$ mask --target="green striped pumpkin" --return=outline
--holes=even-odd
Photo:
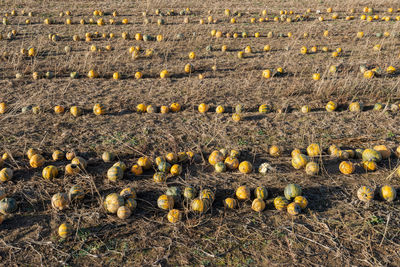
[[[161,161],[159,165],[157,166],[159,171],[162,172],[167,173],[169,172],[171,168],[171,164],[165,161]]]
[[[71,202],[72,201],[76,199],[76,200],[83,199],[85,194],[83,188],[79,185],[75,185],[71,187],[69,191],[68,196]]]
[[[110,181],[114,182],[123,178],[123,172],[121,168],[117,166],[112,166],[107,172],[107,177]]]
[[[265,113],[263,114],[268,113],[272,110],[271,109],[270,106],[265,104],[261,105],[259,107],[259,113]]]
[[[295,184],[290,184],[285,187],[284,192],[285,197],[289,200],[291,200],[298,196],[300,196],[302,195],[302,191],[301,187]]]
[[[279,196],[274,199],[274,205],[277,210],[282,210],[286,209],[289,203],[289,202],[286,198],[282,196]]]
[[[259,198],[264,200],[268,198],[268,192],[266,188],[262,186],[257,187],[254,191],[254,194],[256,198]]]

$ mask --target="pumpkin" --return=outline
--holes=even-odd
[[[254,211],[259,212],[263,211],[265,209],[266,205],[263,199],[259,198],[257,198],[253,200],[252,205],[251,207]]]
[[[236,113],[232,115],[232,120],[236,122],[239,122],[241,120],[241,116],[238,114]]]
[[[135,199],[133,198],[128,198],[126,199],[125,200],[125,206],[128,208],[132,211],[134,211],[136,209],[137,205],[137,203]]]
[[[201,103],[198,107],[198,111],[201,113],[205,113],[209,110],[209,106],[207,104],[203,103]]]
[[[168,153],[165,157],[165,158],[170,164],[174,164],[178,162],[178,158],[177,154],[173,153]]]
[[[215,165],[218,162],[222,162],[224,161],[224,157],[223,154],[219,151],[216,150],[212,152],[209,157],[208,160],[211,165]]]
[[[61,160],[64,158],[64,153],[62,151],[58,150],[57,150],[53,152],[52,157],[54,161]]]
[[[382,159],[386,159],[390,158],[391,154],[391,150],[385,145],[376,145],[378,146],[374,146],[373,149],[380,153],[382,157]]]
[[[358,159],[361,159],[362,157],[362,153],[365,151],[362,149],[357,148],[359,149],[355,149],[354,153],[354,157]]]
[[[355,168],[352,162],[348,161],[342,161],[339,166],[339,169],[341,173],[348,175],[348,174],[352,174],[355,170]]]
[[[113,166],[117,166],[121,168],[123,172],[125,172],[127,168],[126,164],[124,162],[120,161],[119,161],[114,164],[113,165]]]
[[[256,198],[259,198],[264,200],[268,198],[268,192],[266,188],[262,186],[257,187],[254,191],[254,194]]]
[[[156,172],[153,176],[153,178],[154,182],[158,183],[162,183],[166,181],[167,177],[166,179],[166,176],[164,172]]]
[[[166,162],[165,157],[163,156],[158,156],[160,157],[156,157],[155,162],[157,166],[164,162]]]
[[[67,208],[68,204],[68,199],[66,194],[64,193],[57,193],[52,196],[51,201],[52,207],[57,210],[63,210]]]
[[[70,109],[70,113],[75,117],[77,117],[81,115],[82,114],[82,110],[78,107],[76,106],[72,106]]]
[[[0,200],[0,213],[4,214],[5,215],[12,213],[17,209],[17,204],[14,198],[8,198],[6,197]]]
[[[301,107],[301,112],[304,113],[309,113],[310,111],[310,107],[307,105],[305,105]]]
[[[291,215],[295,216],[299,214],[301,211],[301,207],[295,202],[290,203],[287,207],[287,212]]]
[[[182,215],[181,211],[180,211],[177,209],[172,209],[168,212],[167,217],[168,221],[171,223],[176,223],[182,220]]]
[[[273,145],[269,148],[269,154],[274,157],[280,157],[282,154],[282,150],[279,146]]]
[[[43,169],[42,174],[43,178],[47,180],[51,180],[57,177],[58,175],[58,171],[57,167],[53,166],[54,165],[49,165]]]
[[[71,164],[75,164],[76,165],[80,168],[82,169],[86,169],[87,165],[87,163],[85,159],[81,157],[77,156],[75,157],[71,160]]]
[[[350,157],[350,153],[346,152],[348,151],[342,150],[337,150],[335,155],[332,156],[339,157],[339,159],[344,160],[348,160]]]
[[[146,112],[151,114],[152,113],[156,113],[157,110],[155,109],[157,108],[151,105],[148,105],[146,109]]]
[[[331,101],[329,101],[326,106],[326,108],[325,106],[326,111],[331,112],[335,111],[337,107],[337,104],[335,102]]]
[[[102,157],[103,161],[106,162],[110,162],[114,160],[115,156],[113,153],[109,152],[103,152]]]
[[[185,187],[184,192],[183,190],[183,195],[185,199],[194,199],[196,194],[197,193],[195,188],[191,187]]]
[[[58,105],[54,107],[54,111],[56,114],[60,114],[64,113],[65,110],[63,106]]]
[[[81,169],[80,169],[78,165],[74,164],[68,164],[67,166],[66,164],[65,170],[66,174],[73,175],[79,173]]]
[[[367,202],[371,201],[374,197],[374,190],[371,188],[367,186],[361,186],[357,191],[357,197],[362,201]]]
[[[374,161],[363,161],[362,164],[363,168],[367,171],[375,171],[377,168],[377,163]]]
[[[225,110],[223,106],[217,106],[216,111],[217,114],[221,114],[224,113]]]
[[[373,149],[365,149],[362,153],[362,160],[365,161],[371,161],[380,162],[382,158],[382,155],[377,151]]]
[[[96,115],[101,115],[105,114],[105,109],[103,105],[99,104],[95,104],[93,108],[93,113]]]
[[[204,199],[206,199],[210,201],[211,204],[214,201],[215,197],[215,196],[212,190],[208,189],[204,189],[200,191],[199,198],[203,200]]]
[[[139,103],[136,107],[137,112],[140,113],[145,113],[147,109],[146,105],[142,103],[140,105]]]
[[[247,186],[241,186],[237,188],[235,193],[237,198],[242,201],[250,199],[250,191]]]
[[[110,181],[114,182],[123,178],[123,174],[124,174],[121,168],[117,166],[112,166],[107,172],[107,177]]]
[[[181,191],[179,187],[173,186],[174,187],[170,187],[167,189],[165,194],[174,198],[174,201],[179,201],[181,197]]]
[[[237,200],[233,198],[227,198],[223,200],[224,207],[230,209],[235,209],[238,205]]]
[[[157,204],[160,209],[167,210],[172,209],[174,205],[174,200],[172,196],[169,196],[165,194],[159,197],[157,201]]]
[[[309,164],[308,162],[305,168],[306,173],[309,175],[317,175],[319,172],[319,167],[318,163],[313,162],[309,162]]]
[[[297,155],[301,154],[301,150],[296,148],[297,149],[292,150],[291,154],[292,158],[296,156]]]
[[[71,187],[68,193],[68,197],[70,201],[83,199],[85,195],[83,188],[79,185],[75,185]]]
[[[163,114],[169,113],[169,108],[166,106],[161,106],[160,108],[160,112]]]
[[[170,110],[173,112],[179,112],[181,109],[181,105],[178,103],[172,103],[170,106]]]
[[[208,209],[210,204],[209,203],[207,200],[202,200],[204,199],[195,198],[197,199],[193,199],[191,203],[191,209],[193,212],[200,213],[200,214],[206,212]]]
[[[71,160],[77,156],[77,153],[75,151],[71,151],[66,153],[66,158],[67,160]]]
[[[296,169],[300,169],[306,167],[307,164],[309,159],[308,158],[306,155],[302,154],[298,154],[293,157],[291,163],[292,161],[292,166]]]
[[[171,166],[168,162],[164,161],[162,161],[157,167],[160,172],[169,173],[171,170]],[[176,166],[175,168],[177,168]],[[177,171],[176,169],[175,171]]]
[[[182,172],[182,168],[179,164],[175,164],[171,166],[170,172],[172,176],[177,176],[181,174]]]
[[[91,69],[90,71],[89,69],[88,75],[87,75],[89,79],[97,78],[99,75],[96,70]],[[90,40],[90,37],[86,37],[89,38]]]
[[[244,112],[244,106],[241,104],[237,104],[235,107],[235,112],[238,114],[240,114]]]
[[[4,153],[3,154],[0,161],[1,161],[0,165],[1,167],[2,161],[8,160],[10,155],[6,152]]]
[[[220,173],[225,172],[226,170],[226,165],[222,162],[217,162],[214,166],[215,172]]]
[[[298,196],[294,198],[294,202],[298,204],[301,208],[301,209],[305,209],[306,208],[308,204],[308,200],[303,196]]]
[[[275,208],[278,210],[282,210],[286,209],[289,203],[287,199],[285,197],[279,196],[275,198],[273,203],[274,203]]]
[[[28,149],[28,150],[26,154],[29,160],[30,159],[31,159],[33,155],[38,154],[38,153],[35,149],[32,148]]]
[[[258,169],[259,173],[264,174],[262,175],[266,175],[269,171],[274,171],[274,169],[271,165],[270,163],[266,162],[265,162],[261,164]]]
[[[115,214],[118,210],[118,208],[124,205],[124,201],[123,197],[122,197],[116,193],[112,193],[108,195],[107,195],[104,201],[104,207],[107,212]]]
[[[321,150],[319,145],[315,143],[310,144],[307,148],[307,153],[309,157],[316,157],[321,155]]]
[[[45,160],[43,156],[39,154],[37,154],[33,155],[30,159],[30,166],[34,168],[37,168],[43,166],[45,162]]]
[[[268,79],[271,78],[272,75],[270,70],[268,69],[264,70],[263,69],[262,76],[264,79]]]
[[[354,112],[361,112],[363,108],[363,105],[359,102],[353,102],[351,103],[350,103],[349,107],[349,111]]]
[[[379,192],[382,199],[387,201],[390,202],[391,202],[396,199],[397,194],[396,190],[393,186],[387,185],[385,185],[381,187]]]
[[[135,189],[131,187],[128,187],[121,190],[120,195],[121,196],[125,199],[132,198],[136,198],[136,193]]]
[[[162,70],[160,73],[160,78],[163,79],[168,78],[170,75],[168,71],[166,70]]]
[[[285,197],[289,200],[291,200],[298,196],[301,196],[302,194],[302,190],[300,186],[296,184],[290,184],[285,187],[284,192]]]
[[[117,217],[121,219],[126,219],[130,217],[132,213],[131,209],[128,207],[124,206],[120,206],[117,210]]]
[[[1,182],[5,182],[11,180],[13,176],[13,170],[9,168],[3,168],[0,172],[0,180]]]
[[[63,223],[59,226],[58,230],[58,234],[60,237],[65,239],[65,238],[69,237],[72,233],[73,230],[71,225],[67,223]]]
[[[7,107],[6,103],[2,102],[1,104],[0,102],[0,114],[3,114],[7,111]]]
[[[240,163],[238,167],[239,171],[240,172],[244,174],[248,174],[252,172],[253,168],[252,164],[248,161],[244,161]]]
[[[147,170],[151,168],[151,164],[152,164],[150,159],[147,157],[140,157],[137,162],[137,164],[143,168],[143,170]]]

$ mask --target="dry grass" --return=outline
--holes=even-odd
[[[398,164],[397,157],[383,162],[376,173],[365,173],[359,165],[355,174],[346,177],[338,171],[338,162],[323,156],[320,160],[324,171],[312,178],[290,167],[290,150],[296,147],[304,148],[312,142],[318,142],[325,148],[332,144],[353,148],[366,147],[383,143],[394,149],[399,143],[399,114],[388,110],[376,113],[370,109],[377,101],[390,105],[399,101],[399,75],[385,75],[366,82],[359,70],[360,63],[384,69],[390,65],[399,68],[399,22],[360,21],[361,9],[369,2],[327,1],[315,4],[309,1],[247,2],[175,1],[120,2],[104,1],[5,1],[1,15],[12,10],[34,12],[31,25],[25,25],[26,16],[9,17],[10,25],[0,25],[0,31],[5,37],[13,28],[19,32],[15,40],[0,40],[0,52],[10,54],[1,60],[0,101],[8,103],[9,111],[0,116],[0,151],[8,151],[13,157],[6,164],[15,170],[14,179],[1,185],[18,203],[18,210],[0,225],[0,258],[3,265],[122,265],[145,266],[192,265],[215,266],[315,265],[400,266],[399,200],[389,204],[377,199],[367,206],[357,200],[355,192],[362,183],[374,187],[389,183],[398,188],[400,179],[391,174]],[[142,155],[154,157],[170,152],[195,151],[199,157],[196,161],[183,165],[183,174],[161,186],[153,183],[151,170],[138,178],[127,172],[123,180],[112,185],[104,176],[111,164],[101,162],[100,154],[105,150],[115,152],[129,167]],[[184,220],[176,225],[168,223],[165,212],[157,208],[156,199],[171,185],[211,188],[216,192],[216,199],[211,210],[203,216],[196,216],[189,212],[186,203],[179,203],[178,208],[184,211]],[[44,182],[40,170],[32,169],[24,154],[30,146],[39,149],[48,160],[55,149],[67,151],[75,149],[90,162],[86,173],[72,177],[63,175],[51,182]],[[208,153],[217,148],[234,148],[242,151],[241,159],[251,161],[255,167],[267,160],[278,170],[265,176],[255,173],[244,175],[233,172],[216,174],[207,162]],[[269,191],[266,211],[258,214],[250,210],[251,203],[241,203],[239,209],[232,211],[224,210],[221,200],[233,195],[236,187],[243,184],[253,187],[265,185]],[[109,192],[118,192],[126,186],[136,187],[138,194],[138,208],[130,219],[123,221],[104,212],[101,201]],[[297,218],[275,210],[272,203],[273,198],[281,194],[285,185],[292,182],[301,185],[311,205]],[[49,200],[54,193],[67,191],[74,184],[80,184],[87,190],[85,199],[62,212],[54,212]],[[113,9],[119,12],[118,21],[128,17],[130,25],[79,25],[79,19],[84,18],[87,22],[95,9],[104,9],[106,24]],[[175,114],[139,114],[134,111],[137,104],[167,105],[178,101],[185,110]],[[309,6],[313,11],[308,20],[300,22],[278,23],[270,20],[283,8],[302,15]],[[191,7],[190,24],[182,24],[184,16],[165,16],[166,25],[157,26],[154,10],[159,7],[164,13],[173,8],[178,12],[187,7]],[[84,116],[74,118],[68,114],[55,115],[52,110],[55,105],[71,106],[78,105],[85,109]],[[116,34],[115,40],[94,38],[92,42],[72,42],[72,36],[95,32]],[[125,32],[165,36],[163,42],[126,40],[119,38]],[[127,49],[133,45],[154,49],[154,57],[132,60]],[[62,241],[57,235],[57,228],[63,220],[71,223],[75,230],[73,237]],[[213,29],[234,33],[247,31],[250,38],[212,38],[209,33]],[[282,67],[287,75],[261,80],[261,70]],[[346,109],[349,102],[356,99],[364,102],[367,107],[362,113],[350,113]],[[380,16],[385,15],[388,7],[399,8],[395,1],[381,1],[373,6]],[[231,117],[234,107],[239,102],[246,107],[241,123],[233,123]],[[284,157],[272,158],[266,152],[271,144],[277,144],[285,148]],[[231,24],[223,14],[226,7],[243,13],[236,24]],[[328,100],[335,100],[341,105],[339,113],[326,113],[323,108]],[[102,103],[109,109],[105,116],[94,116],[90,110],[95,103]],[[258,17],[266,5],[270,22],[250,24],[250,17]],[[19,49],[32,47],[38,49],[39,55],[32,59],[22,56]],[[21,113],[21,108],[30,105],[41,105],[42,114]],[[208,10],[220,21],[216,24],[198,25],[199,18],[207,20]],[[270,103],[275,110],[268,114],[257,114],[258,104]],[[309,47],[317,45],[320,52],[301,56],[299,52],[302,45]],[[249,44],[255,52],[240,61],[236,54]],[[33,71],[43,74],[52,70],[56,78],[32,80]],[[59,18],[59,11],[72,11],[73,25],[63,25],[66,17]],[[197,113],[197,105],[203,102],[211,104],[211,111],[204,115]],[[330,6],[340,14],[340,20],[330,20],[325,9]],[[98,70],[101,77],[92,81],[85,76],[90,68]],[[184,65],[191,61],[197,71],[192,75],[184,74]],[[308,103],[314,110],[308,114],[298,113],[298,107]],[[355,20],[345,22],[344,17],[352,7],[356,8]],[[169,80],[161,80],[158,73],[165,68],[173,74]],[[227,113],[220,115],[214,113],[216,105],[225,105]],[[395,36],[379,39],[374,33],[390,31]],[[58,33],[62,39],[54,43],[47,38],[50,33]],[[331,58],[331,52],[340,46],[344,52],[337,58]],[[46,26],[42,23],[46,16],[56,20],[57,24]],[[338,66],[339,73],[330,76],[327,69],[332,65]],[[118,70],[124,78],[114,82],[110,76]],[[152,23],[145,25],[141,13],[146,10]],[[78,71],[82,77],[75,80],[68,78],[71,71]],[[326,21],[321,23],[317,20],[316,9],[320,9]],[[142,71],[145,77],[139,81],[133,78],[135,71]],[[315,71],[321,73],[322,79],[316,82],[310,78]],[[100,54],[88,51],[92,44],[103,50]],[[372,47],[379,42],[384,49],[380,52],[373,52]],[[366,36],[360,40],[355,39],[356,32],[363,30]],[[187,58],[190,51],[196,51],[197,59],[192,61]],[[265,44],[271,44],[272,52],[262,52]],[[224,53],[219,50],[224,43],[230,48]],[[68,55],[63,51],[67,44],[73,51]],[[321,52],[323,46],[329,46],[330,53]],[[178,33],[184,34],[183,40],[175,40]],[[331,36],[323,37],[323,30],[329,30]],[[113,51],[104,51],[106,45],[112,45]],[[16,72],[24,75],[22,79],[15,79]],[[262,33],[260,38],[252,37],[256,31]],[[203,73],[206,79],[198,80],[198,73]],[[64,167],[67,161],[52,163]],[[266,37],[269,31],[275,32],[273,38]],[[277,109],[286,109],[286,113],[278,114]],[[303,32],[308,32],[311,37],[303,38]],[[205,51],[208,45],[213,47],[213,51]],[[288,32],[294,33],[292,38],[287,37]]]

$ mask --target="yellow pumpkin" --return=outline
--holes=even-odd
[[[208,189],[204,189],[200,191],[199,198],[203,200],[205,199],[209,200],[210,204],[211,203],[214,201],[215,197],[215,196],[212,190]]]
[[[298,154],[293,157],[291,162],[293,167],[296,169],[300,169],[306,167],[307,164],[309,159],[308,158],[306,155],[302,154]]]
[[[224,162],[227,168],[231,170],[234,170],[238,168],[239,166],[239,161],[238,159],[234,157],[228,156],[225,160]]]
[[[396,189],[392,186],[388,185],[385,185],[380,188],[380,194],[381,198],[389,202],[391,202],[395,200],[397,195]]]
[[[191,64],[189,63],[185,65],[184,70],[186,73],[190,73],[194,72],[194,66]]]
[[[65,169],[65,173],[71,175],[73,175],[79,173],[81,169],[80,169],[78,165],[74,164],[69,164],[67,165],[66,165]]]
[[[51,203],[53,208],[57,210],[63,210],[67,208],[68,204],[68,199],[66,194],[64,193],[57,193],[52,196]]]
[[[242,119],[241,118],[240,114],[234,113],[232,116],[232,120],[236,122],[238,122]]]
[[[58,105],[54,107],[54,111],[56,114],[60,114],[64,113],[65,110],[63,106]]]
[[[222,153],[219,151],[216,150],[212,152],[209,157],[208,160],[211,165],[214,165],[219,162],[223,162],[224,161],[224,157]]]
[[[82,169],[86,169],[87,165],[87,163],[85,159],[81,157],[77,156],[71,160],[71,164],[75,164],[76,165],[80,168]]]
[[[363,168],[367,171],[375,171],[377,168],[377,163],[374,161],[363,161],[362,164]]]
[[[373,200],[374,196],[374,190],[371,188],[367,186],[361,186],[357,191],[357,196],[361,201],[368,202],[372,200]]]
[[[176,176],[180,175],[182,171],[182,167],[178,164],[175,164],[171,166],[170,172],[172,176]]]
[[[274,203],[275,208],[278,210],[282,210],[286,209],[289,203],[287,199],[285,197],[279,196],[275,198],[273,203]]]
[[[107,195],[104,201],[104,207],[106,211],[113,214],[117,213],[117,212],[119,208],[120,207],[124,205],[124,201],[123,197],[122,197],[116,193],[112,193],[108,195]]]
[[[143,170],[149,170],[151,168],[151,164],[152,164],[150,159],[149,158],[145,156],[146,157],[140,157],[137,162],[137,164],[143,168]]]
[[[127,187],[120,191],[120,196],[124,197],[124,199],[133,198],[135,199],[137,195],[136,196],[136,192],[134,188],[130,187]]]
[[[208,200],[207,199],[203,199],[195,198],[197,199],[193,199],[191,203],[191,209],[193,212],[200,213],[200,214],[206,212],[210,206],[210,204]]]
[[[67,160],[71,160],[76,157],[77,153],[74,151],[70,151],[66,153],[66,158]]]
[[[70,113],[75,117],[77,117],[81,115],[82,114],[82,110],[78,107],[76,106],[72,106],[70,109]]]
[[[93,113],[96,115],[101,115],[105,114],[105,109],[103,105],[99,104],[95,104],[93,108]]]
[[[166,70],[162,70],[160,73],[160,78],[163,79],[168,78],[170,75],[168,71]]]
[[[52,157],[54,161],[60,160],[64,159],[64,153],[62,151],[58,150],[57,150],[53,152]]]
[[[326,106],[327,107],[325,107],[328,112],[332,112],[336,110],[337,106],[337,104],[335,102],[331,101],[329,101]]]
[[[9,168],[3,168],[0,172],[0,180],[1,182],[5,182],[11,180],[13,176],[13,170]]]
[[[102,156],[102,160],[105,162],[110,162],[114,160],[115,155],[113,153],[106,151],[104,152],[103,152]]]
[[[253,169],[252,164],[248,161],[244,161],[240,163],[238,167],[239,171],[240,172],[246,174],[247,174],[251,173]]]
[[[293,150],[292,150],[291,154],[292,158],[296,156],[297,155],[301,154],[301,150],[297,148]]]
[[[30,159],[30,166],[34,168],[37,168],[43,166],[45,162],[45,160],[43,156],[39,154],[37,154],[33,155]]]
[[[294,198],[294,202],[298,204],[301,208],[301,209],[305,209],[306,208],[308,204],[308,200],[303,196],[297,196]]]
[[[310,144],[307,148],[307,152],[309,157],[316,157],[321,155],[321,150],[319,145],[315,143]]]
[[[168,212],[167,217],[168,221],[171,223],[176,223],[182,220],[182,215],[181,211],[180,211],[177,209],[172,209]]]
[[[125,206],[120,206],[117,211],[117,217],[121,219],[126,219],[130,217],[132,213],[131,209],[129,207]]]
[[[287,210],[289,214],[294,216],[298,215],[301,211],[301,207],[295,202],[290,203],[287,207]]]
[[[117,162],[113,164],[113,166],[117,166],[121,168],[123,172],[125,172],[127,168],[126,164],[124,162],[120,161]]]
[[[373,149],[377,151],[381,154],[382,158],[382,159],[386,159],[390,158],[391,154],[391,152],[390,148],[389,148],[385,145],[376,145],[378,146],[374,146]]]
[[[352,174],[355,170],[355,168],[352,162],[348,161],[342,161],[339,166],[339,168],[340,172],[347,175],[348,174]]]
[[[28,150],[26,154],[29,160],[30,159],[31,159],[33,155],[39,154],[38,153],[35,149],[31,148],[29,149]]]
[[[167,210],[173,209],[174,205],[174,200],[172,196],[169,196],[164,194],[159,197],[157,201],[157,205],[160,209]]]
[[[178,158],[177,154],[173,153],[168,153],[165,157],[165,159],[169,162],[167,163],[174,164],[177,162],[178,162]]]
[[[67,223],[63,223],[59,226],[58,230],[58,234],[60,237],[65,239],[65,238],[69,237],[72,233],[73,230],[71,225]]]
[[[181,109],[181,105],[178,103],[172,103],[170,106],[170,110],[173,112],[179,112]]]
[[[198,111],[201,113],[206,113],[208,111],[209,107],[207,104],[203,103],[198,106]]]
[[[265,209],[266,205],[263,199],[257,198],[253,200],[252,205],[251,207],[254,211],[259,212],[263,211]]]
[[[112,166],[107,172],[107,177],[110,181],[114,182],[123,178],[123,174],[124,174],[121,168],[117,166]]]
[[[282,154],[282,150],[279,146],[273,145],[269,148],[269,154],[274,157],[280,157]]]
[[[42,172],[42,174],[43,178],[47,180],[51,180],[57,177],[58,175],[58,170],[56,166],[51,165],[46,167],[45,167]]]
[[[238,204],[237,205],[237,200],[233,198],[227,198],[225,199],[224,199],[223,203],[225,208],[231,209],[235,209],[236,208]]]
[[[250,191],[248,187],[246,186],[241,186],[236,189],[236,193],[235,193],[237,198],[239,199],[237,200],[246,200],[250,199]]]
[[[319,167],[318,163],[312,162],[308,162],[305,168],[306,173],[309,175],[317,175],[319,172]]]

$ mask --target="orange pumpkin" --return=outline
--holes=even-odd
[[[58,105],[54,107],[54,111],[56,114],[60,114],[64,113],[65,110],[63,106]]]
[[[382,157],[382,159],[386,159],[390,158],[391,154],[391,152],[390,148],[389,148],[385,145],[376,145],[378,146],[374,146],[373,149],[379,152],[380,152],[380,153]]]
[[[352,162],[348,161],[342,161],[339,166],[339,169],[341,173],[348,175],[348,174],[352,174],[355,170],[354,164]]]
[[[251,173],[253,168],[251,163],[248,161],[244,161],[240,163],[238,168],[239,170],[239,172],[246,174]]]
[[[282,154],[282,150],[279,146],[273,145],[269,148],[269,154],[274,157],[280,157]]]
[[[225,162],[226,167],[231,170],[234,170],[238,168],[239,166],[239,160],[237,158],[233,157],[230,157],[230,156],[226,158],[224,164]]]
[[[224,157],[222,153],[219,151],[216,150],[212,152],[209,157],[208,160],[211,165],[214,165],[219,162],[223,162],[224,161]]]

